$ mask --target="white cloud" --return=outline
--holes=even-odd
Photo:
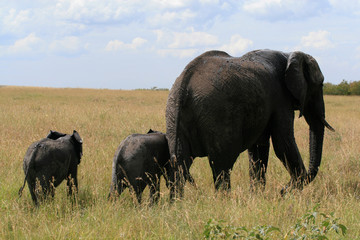
[[[329,7],[329,3],[325,0],[319,0],[315,1],[311,0],[257,0],[246,0],[242,7],[243,10],[257,18],[261,18],[271,20],[301,19],[302,20],[306,17],[313,16],[317,16],[319,12],[323,11]]]
[[[69,20],[75,22],[80,22],[88,24],[106,23],[117,22],[123,24],[133,21],[143,21],[156,22],[162,19],[165,20],[169,18],[182,18],[192,16],[190,8],[194,4],[192,0],[150,0],[146,1],[140,0],[109,0],[105,1],[101,0],[58,0],[55,10],[56,18]]]
[[[49,46],[49,48],[50,52],[62,55],[63,54],[68,55],[72,55],[77,54],[85,50],[88,46],[88,44],[83,45],[78,37],[72,36],[68,36],[63,38],[62,39],[53,41]]]
[[[168,25],[176,21],[187,21],[196,17],[196,13],[189,9],[184,9],[186,10],[178,11],[168,11],[159,13],[152,17],[148,20],[150,24],[155,25]]]
[[[219,2],[219,0],[200,0],[200,3],[205,4],[218,4]]]
[[[232,36],[229,43],[223,45],[219,47],[219,41],[217,36],[204,32],[194,31],[192,28],[190,32],[170,32],[159,30],[155,31],[157,37],[158,45],[165,45],[169,48],[162,48],[156,52],[162,56],[170,56],[183,58],[186,57],[191,57],[200,52],[211,49],[219,49],[228,52],[229,54],[236,55],[242,53],[254,43],[251,40],[244,38],[237,34]]]
[[[165,44],[170,48],[176,49],[183,48],[187,48],[200,47],[204,48],[208,46],[212,46],[218,43],[218,38],[215,36],[211,34],[205,32],[201,32],[195,31],[192,28],[190,32],[171,32],[160,30],[154,31],[157,35],[157,39],[158,43]]]
[[[210,46],[215,44],[218,42],[218,38],[216,36],[209,34],[205,32],[195,32],[193,31],[189,33],[183,32],[175,32],[174,35],[174,41],[168,46],[171,48],[194,47],[197,46]]]
[[[150,0],[146,1],[140,0],[58,0],[54,1],[42,0],[35,1],[26,1],[26,3],[20,1],[0,2],[0,33],[14,38],[34,32],[39,36],[51,42],[55,39],[63,38],[67,36],[80,36],[85,35],[90,32],[94,33],[122,27],[133,26],[142,26],[145,30],[164,29],[171,29],[178,32],[191,26],[201,29],[207,28],[217,21],[220,16],[229,17],[229,11],[234,11],[229,5],[233,6],[233,2],[226,2],[218,0],[201,0],[197,1],[189,0]]]
[[[35,33],[32,33],[22,39],[15,41],[15,43],[8,48],[9,54],[20,54],[34,52],[32,51],[38,50],[42,41],[41,40],[41,39],[37,37]]]
[[[122,25],[127,25],[134,22],[149,25],[148,28],[159,28],[159,26],[166,26],[170,28],[185,29],[188,23],[193,26],[203,26],[209,22],[213,22],[216,17],[221,15],[225,17],[229,16],[228,11],[235,9],[229,8],[229,4],[218,0],[202,0],[198,1],[188,0],[150,0],[146,1],[140,0],[109,0],[105,1],[101,0],[58,0],[57,4],[53,11],[56,19],[70,23],[84,24],[88,26],[99,24],[112,23],[116,23]]]
[[[102,23],[107,22],[118,21],[126,17],[129,17],[137,12],[142,10],[141,5],[141,1],[139,0],[126,1],[118,0],[103,1],[99,0],[59,0],[56,5],[55,12],[56,17],[60,19],[68,19],[68,20],[81,22],[89,24],[96,23]]]
[[[6,29],[2,29],[3,31],[5,30],[11,32],[15,32],[19,31],[22,27],[22,25],[28,21],[30,20],[29,15],[30,11],[28,10],[23,10],[17,11],[16,9],[12,8],[8,11],[8,13],[2,17],[2,23],[1,25]]]
[[[174,57],[183,58],[191,57],[203,50],[217,44],[218,40],[217,36],[205,32],[195,31],[192,27],[189,32],[174,32],[170,31],[158,30],[154,31],[157,36],[157,45],[161,47],[155,52],[161,56],[170,56]],[[167,48],[163,48],[163,46],[167,46]]]
[[[158,7],[165,8],[179,8],[184,7],[190,3],[192,1],[190,0],[170,0],[172,1],[166,0],[152,0],[153,4],[157,5]]]
[[[114,51],[131,49],[134,50],[140,47],[146,43],[147,41],[148,40],[138,37],[136,38],[134,38],[131,43],[125,43],[121,41],[117,40],[113,40],[109,41],[109,42],[105,48],[106,51]]]
[[[301,40],[301,46],[307,48],[313,48],[322,50],[325,49],[333,48],[335,45],[329,40],[330,34],[328,31],[322,30],[320,30],[316,32],[310,32],[307,36],[303,36]]]
[[[263,14],[267,12],[269,8],[276,7],[281,7],[281,0],[254,0],[250,1],[246,1],[243,6],[243,9],[248,12],[252,13]]]
[[[21,39],[16,40],[13,44],[5,46],[0,46],[0,55],[3,57],[17,57],[24,58],[22,57],[30,58],[37,58],[43,56],[44,54],[67,55],[76,55],[82,53],[87,50],[89,44],[82,44],[81,40],[77,37],[73,36],[68,36],[61,39],[52,41],[51,43],[38,37],[35,33],[30,33],[29,35]]]
[[[348,13],[352,13],[356,15],[360,15],[360,1],[358,0],[329,0],[329,2],[335,11],[340,11]]]
[[[224,51],[230,54],[235,56],[240,54],[241,53],[242,53],[247,49],[254,43],[249,39],[244,38],[237,34],[235,35],[233,35],[230,40],[230,43],[223,45],[219,48],[219,49]]]
[[[157,53],[161,56],[166,57],[164,56],[169,56],[183,58],[191,57],[195,55],[199,50],[197,49],[191,48],[189,49],[161,49],[157,50]]]

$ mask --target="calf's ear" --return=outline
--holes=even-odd
[[[80,144],[75,144],[75,149],[77,149],[79,156],[78,154],[79,159],[78,164],[80,164],[80,161],[83,154],[83,149],[82,144],[83,142],[79,134],[76,130],[74,130],[72,136],[71,136],[75,141],[76,142]]]
[[[54,131],[50,130],[46,138],[51,138],[53,134],[53,132]]]
[[[72,136],[78,143],[82,144],[83,142],[79,134],[76,130],[74,130]]]
[[[147,134],[155,132],[151,129],[149,129],[149,132],[148,130]]]
[[[50,131],[46,138],[48,138],[54,140],[55,140],[66,135],[67,134],[65,134],[55,131],[50,130]]]

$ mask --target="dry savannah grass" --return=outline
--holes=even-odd
[[[128,135],[134,133],[145,133],[150,128],[165,132],[165,108],[168,91],[133,91],[109,90],[32,88],[28,87],[0,87],[0,239],[147,239],[202,239],[205,226],[209,219],[222,220],[224,224],[234,226],[243,226],[249,229],[255,226],[268,225],[277,226],[283,232],[288,232],[297,220],[318,203],[320,212],[329,213],[333,212],[348,229],[346,236],[328,234],[329,239],[360,239],[360,155],[359,151],[360,137],[360,97],[325,96],[328,122],[337,130],[333,133],[326,129],[322,163],[317,178],[301,192],[294,191],[282,198],[279,193],[281,188],[289,179],[289,175],[271,149],[270,155],[266,191],[257,193],[249,193],[249,182],[247,153],[241,154],[232,171],[232,190],[230,194],[215,193],[210,168],[206,158],[196,159],[191,169],[197,187],[186,184],[185,198],[170,205],[168,198],[168,190],[162,180],[161,199],[157,206],[147,207],[147,191],[144,192],[144,200],[141,206],[135,205],[134,199],[126,190],[117,202],[108,202],[107,196],[111,179],[112,158],[119,143]],[[75,202],[66,197],[66,184],[62,183],[57,189],[54,200],[44,203],[38,208],[34,207],[26,186],[22,199],[18,199],[18,190],[23,182],[22,160],[26,150],[31,143],[46,136],[50,129],[68,133],[76,128],[84,142],[84,155],[78,171],[79,193]],[[295,119],[295,130],[297,142],[300,151],[307,164],[309,156],[308,149],[308,127],[303,118]]]

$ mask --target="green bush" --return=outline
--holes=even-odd
[[[323,89],[324,94],[327,95],[360,95],[360,81],[348,82],[345,80],[343,80],[340,84],[336,85],[335,85],[331,83],[325,83]]]
[[[350,94],[353,95],[360,95],[360,81],[354,81],[356,82],[351,82],[350,85]]]
[[[319,240],[330,239],[326,236],[331,232],[334,232],[339,235],[345,236],[347,229],[343,224],[338,223],[339,219],[334,217],[334,213],[327,214],[318,212],[319,205],[317,205],[310,211],[309,211],[296,221],[295,225],[290,228],[285,234],[278,227],[270,226],[256,226],[249,230],[245,227],[236,227],[229,225],[223,225],[224,221],[217,221],[210,219],[205,226],[204,235],[204,239],[244,239],[248,240],[257,239],[262,240],[275,239],[296,240],[315,239]]]
[[[335,85],[331,83],[324,83],[323,90],[324,95],[336,95],[334,94],[336,90],[336,85]]]

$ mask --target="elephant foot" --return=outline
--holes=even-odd
[[[181,186],[172,186],[170,189],[170,203],[174,203],[175,201],[183,199],[184,195],[184,187],[183,185]]]
[[[227,192],[231,192],[231,190],[230,177],[226,178],[223,177],[219,178],[215,181],[215,189],[216,191]]]
[[[280,193],[281,197],[283,197],[289,192],[290,192],[289,186],[287,185],[281,189]]]
[[[117,192],[115,192],[111,191],[108,195],[108,201],[115,202],[117,199],[119,195],[118,196]]]
[[[291,180],[285,187],[281,189],[280,193],[283,198],[287,193],[288,193],[295,189],[298,190],[302,191],[304,185],[304,181],[302,180]]]
[[[250,184],[250,191],[251,193],[264,192],[265,190],[265,181],[251,181]]]

